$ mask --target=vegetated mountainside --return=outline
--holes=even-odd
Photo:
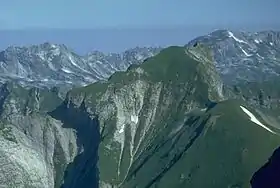
[[[109,81],[104,83],[98,83],[82,88],[72,90],[68,95],[67,99],[60,109],[65,109],[68,104],[86,109],[93,119],[99,122],[101,140],[98,151],[99,158],[98,162],[100,187],[230,187],[250,187],[250,180],[253,175],[269,158],[280,143],[279,132],[275,114],[261,104],[266,99],[256,99],[260,102],[247,101],[245,97],[254,97],[253,89],[258,88],[252,86],[252,90],[241,86],[245,91],[236,91],[236,87],[230,87],[224,86],[215,69],[209,51],[200,45],[194,48],[171,47],[164,50],[158,55],[149,59],[139,66],[131,66],[127,72],[117,73],[110,77]],[[279,110],[278,105],[279,95],[277,88],[273,88],[278,95],[271,96],[271,100],[267,102],[271,105],[271,110]],[[75,171],[73,179],[79,178],[79,173]],[[53,113],[63,114],[60,110]],[[88,148],[84,150],[88,152],[93,148]],[[90,161],[89,157],[83,159]],[[270,93],[269,89],[264,93]],[[261,89],[266,89],[266,85]]]
[[[117,71],[124,71],[132,64],[139,64],[145,59],[158,53],[161,48],[142,47],[144,48],[137,47],[123,52],[119,54],[115,53],[104,54],[104,53],[96,51],[90,53],[84,56],[80,56],[64,45],[46,43],[38,45],[34,45],[26,47],[20,47],[12,46],[1,52],[0,53],[0,82],[13,81],[23,86],[35,87],[48,87],[61,86],[70,88],[74,86],[80,86],[87,85],[94,82],[107,79],[112,74]]]
[[[250,187],[250,181],[253,176],[268,160],[280,143],[278,114],[279,110],[280,88],[272,86],[279,82],[278,76],[265,82],[238,83],[229,86],[224,84],[216,69],[212,51],[203,45],[199,44],[194,47],[170,47],[163,50],[157,55],[147,59],[140,65],[131,65],[126,72],[116,72],[105,82],[99,82],[69,91],[64,101],[61,101],[57,90],[33,89],[25,89],[15,84],[4,84],[1,90],[1,121],[0,168],[1,172],[0,179],[1,187],[98,187],[119,187],[123,188],[174,187],[211,187],[215,188],[224,187]]]

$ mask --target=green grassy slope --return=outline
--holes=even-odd
[[[69,94],[67,98],[78,104],[84,100],[89,108],[93,109],[93,113],[99,117],[102,141],[99,148],[99,159],[100,181],[108,184],[125,188],[146,188],[150,187],[171,188],[188,187],[192,188],[209,187],[217,188],[221,187],[250,187],[249,183],[253,173],[265,163],[273,152],[280,144],[279,134],[273,134],[256,124],[250,121],[249,117],[241,110],[240,105],[251,106],[241,97],[233,97],[239,95],[233,92],[228,96],[242,100],[223,100],[227,97],[222,96],[222,85],[211,61],[210,53],[200,46],[198,48],[186,49],[182,47],[170,47],[161,51],[157,56],[150,58],[142,64],[132,66],[125,72],[118,72],[111,76],[108,82],[96,83],[83,88],[74,89]],[[118,133],[119,129],[118,124],[122,119],[124,128],[123,133]],[[247,107],[257,118],[261,117],[254,108]],[[133,115],[137,115],[137,123],[133,123],[129,118]],[[269,123],[262,119],[262,123]],[[209,110],[204,109],[207,105]],[[278,131],[274,126],[273,130]]]
[[[248,116],[241,110],[239,101],[226,101],[218,104],[207,112],[195,117],[191,116],[180,130],[178,134],[168,139],[166,137],[162,141],[167,142],[159,150],[150,152],[152,156],[147,160],[142,168],[131,172],[131,175],[122,186],[127,188],[134,187],[160,187],[164,188],[173,187],[207,187],[211,188],[228,187],[250,187],[249,183],[252,176],[268,159],[273,152],[280,144],[280,139],[279,135],[272,134],[263,128],[250,121]],[[191,133],[188,131],[193,125],[197,128]],[[159,145],[156,141],[153,145]],[[255,114],[253,110],[249,110]]]

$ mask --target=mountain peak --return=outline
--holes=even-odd
[[[265,31],[255,33],[247,32],[224,30],[217,30],[207,35],[201,36],[189,42],[186,46],[192,46],[197,43],[200,43],[205,45],[212,49],[214,56],[215,66],[225,82],[231,84],[238,82],[251,81],[259,81],[272,79],[276,75],[280,75],[280,56],[279,58],[280,50],[280,32],[274,31],[275,32]],[[259,68],[260,65],[262,69]]]
[[[212,48],[199,43],[193,46],[182,47],[172,46],[164,49],[158,54],[148,59],[141,64],[131,66],[128,71],[114,73],[106,83],[98,82],[83,88],[77,88],[69,92],[66,101],[59,109],[64,109],[72,106],[76,109],[82,109],[98,119],[102,141],[99,148],[99,169],[101,186],[115,186],[124,188],[137,187],[217,187],[217,182],[222,187],[248,187],[250,179],[256,169],[261,166],[272,152],[280,143],[279,131],[268,124],[267,117],[258,111],[255,106],[247,107],[246,100],[225,100],[223,89],[223,84],[215,68],[212,55]],[[255,144],[258,139],[264,140],[258,149]],[[201,181],[201,177],[207,177],[205,181]],[[246,96],[244,91],[241,98]],[[254,156],[257,151],[258,157]]]

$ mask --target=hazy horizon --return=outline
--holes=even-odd
[[[254,2],[237,0],[233,1],[215,0],[210,1],[206,0],[173,1],[161,0],[150,0],[132,1],[128,0],[110,1],[97,0],[93,1],[85,0],[51,0],[47,1],[29,0],[23,1],[2,1],[0,8],[0,49],[4,49],[8,46],[14,45],[19,46],[26,45],[39,44],[45,42],[64,44],[81,54],[96,50],[107,52],[119,52],[137,46],[154,46],[183,45],[193,38],[209,33],[215,29],[228,29],[252,31],[268,30],[280,28],[279,12],[280,0],[255,0]]]
[[[222,29],[239,30],[253,32],[267,30],[280,30],[280,26],[261,26],[234,27],[200,26],[187,27],[181,26],[176,27],[148,28],[107,28],[85,29],[74,28],[70,29],[32,28],[34,29],[0,29],[0,50],[4,50],[9,46],[27,46],[40,44],[47,42],[58,44],[64,44],[71,49],[81,55],[88,53],[95,50],[105,52],[120,52],[133,47],[158,46],[166,47],[172,45],[183,45],[187,43],[198,36],[205,35],[217,29]]]

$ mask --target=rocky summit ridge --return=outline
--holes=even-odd
[[[280,89],[277,85],[279,77],[275,76],[263,82],[253,81],[227,83],[217,66],[218,61],[215,57],[215,49],[210,45],[206,45],[202,42],[196,42],[183,47],[173,46],[161,50],[158,54],[145,59],[144,62],[130,65],[126,71],[115,72],[105,81],[99,81],[84,87],[77,87],[70,90],[65,96],[60,96],[58,88],[27,88],[17,83],[11,82],[1,85],[0,94],[0,187],[24,187],[61,188],[92,187],[149,188],[212,187],[249,188],[257,183],[261,178],[258,172],[280,145],[279,129]]]
[[[251,32],[234,31],[226,30],[217,30],[204,36],[201,36],[189,42],[188,46],[197,43],[202,43],[208,46],[213,50],[216,67],[219,72],[220,72],[223,79],[227,84],[233,84],[238,82],[251,81],[260,81],[273,79],[275,76],[279,76],[280,72],[280,33],[279,31],[262,31],[253,33]]]

